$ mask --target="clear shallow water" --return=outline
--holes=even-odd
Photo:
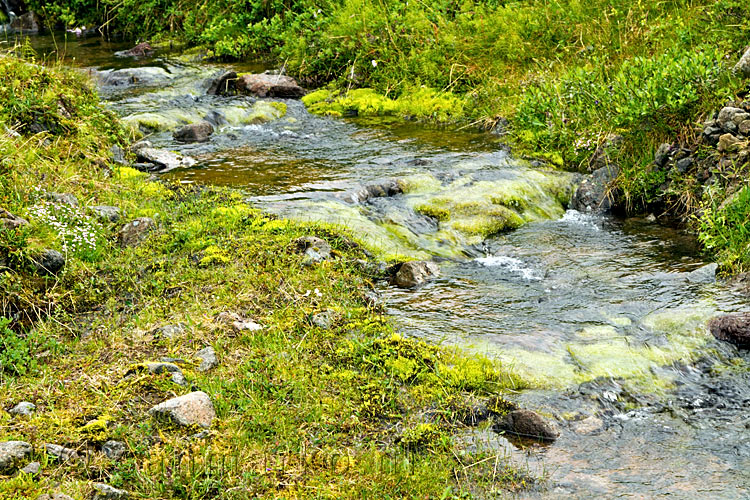
[[[125,118],[148,112],[172,120],[193,119],[217,110],[231,118],[206,145],[174,144],[169,129],[150,136],[155,145],[194,155],[198,166],[164,175],[181,181],[240,186],[254,203],[280,215],[345,224],[381,251],[421,257],[441,257],[442,277],[420,289],[405,291],[383,286],[381,290],[389,312],[405,333],[451,344],[498,359],[518,370],[531,387],[513,398],[553,418],[561,429],[561,438],[550,446],[519,449],[495,433],[472,431],[465,436],[469,448],[488,448],[549,478],[546,489],[517,495],[522,498],[750,498],[750,356],[712,339],[704,323],[717,313],[748,309],[747,300],[725,285],[701,278],[694,240],[683,232],[642,221],[590,216],[564,210],[558,196],[571,181],[565,176],[536,170],[508,155],[497,137],[477,132],[437,129],[392,121],[338,120],[310,116],[298,101],[284,101],[289,108],[285,117],[266,123],[243,123],[256,107],[255,99],[205,97],[206,80],[217,67],[167,59],[126,60],[113,58],[110,51],[126,48],[89,39],[68,44],[76,65],[105,69],[130,66],[157,66],[168,74],[152,85],[101,89],[105,101]],[[471,232],[503,214],[497,206],[509,207],[528,223],[516,230],[489,237]],[[406,180],[407,193],[363,200],[362,187],[391,179]],[[415,210],[424,205],[451,207],[451,218],[440,222]],[[50,39],[38,38],[35,46],[49,50]]]

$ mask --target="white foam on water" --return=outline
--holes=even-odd
[[[601,229],[597,224],[598,217],[592,214],[583,213],[575,210],[570,209],[565,212],[562,218],[559,219],[558,222],[583,226],[599,231]]]
[[[501,267],[509,271],[520,275],[525,279],[531,281],[540,281],[543,279],[536,270],[530,267],[526,266],[524,262],[519,259],[507,256],[488,256],[490,257],[478,258],[475,261],[487,267]]]

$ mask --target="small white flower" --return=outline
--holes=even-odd
[[[378,64],[376,60],[373,59],[371,62],[373,67],[377,67],[377,63]]]

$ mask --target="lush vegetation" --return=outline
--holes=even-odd
[[[367,296],[374,277],[359,247],[326,227],[272,219],[244,203],[242,194],[231,190],[187,187],[151,181],[145,173],[111,163],[110,146],[128,142],[122,125],[98,105],[96,93],[79,73],[24,62],[14,57],[0,56],[0,146],[1,158],[0,206],[29,224],[0,231],[0,391],[5,409],[22,400],[36,402],[37,410],[31,417],[13,417],[0,410],[0,440],[32,440],[43,471],[37,476],[22,474],[0,481],[0,498],[31,498],[56,489],[81,499],[90,493],[92,480],[128,489],[141,498],[342,497],[394,498],[459,497],[468,491],[484,495],[493,490],[523,487],[531,480],[483,452],[467,452],[454,437],[486,399],[524,383],[494,362],[401,337]],[[151,405],[192,390],[206,391],[216,407],[217,420],[208,434],[196,439],[196,430],[164,426],[147,415]],[[140,245],[126,248],[117,243],[117,230],[134,217],[152,217],[159,225]],[[294,240],[314,234],[332,243],[335,259],[306,266]],[[38,272],[33,264],[35,255],[49,247],[65,255],[65,268],[55,276]],[[176,357],[188,384],[176,385],[168,374],[142,371],[143,363]],[[90,455],[60,465],[43,452],[43,443],[57,443]],[[219,319],[222,312],[235,312],[262,325],[260,331],[239,330]],[[208,345],[215,349],[220,365],[209,371],[197,371],[195,353]],[[107,459],[100,449],[106,440],[119,440],[127,446],[123,459]],[[116,223],[94,216],[91,206],[119,206],[123,217]],[[74,194],[79,204],[70,206],[51,193]]]

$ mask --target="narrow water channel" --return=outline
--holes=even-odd
[[[156,129],[149,139],[154,145],[194,156],[198,164],[162,175],[188,183],[209,183],[241,187],[254,204],[285,217],[335,223],[348,227],[379,254],[439,259],[442,276],[417,290],[380,289],[386,307],[403,333],[455,345],[502,361],[517,371],[529,387],[512,397],[557,421],[562,437],[550,446],[520,449],[491,431],[466,433],[467,447],[488,447],[548,478],[546,490],[521,494],[518,498],[620,498],[731,499],[750,498],[750,356],[711,338],[705,322],[717,313],[748,310],[747,300],[705,270],[691,235],[642,220],[588,215],[565,209],[574,179],[571,175],[543,170],[511,156],[498,137],[476,131],[437,129],[393,120],[333,119],[311,116],[299,101],[277,99],[288,106],[285,115],[268,121],[257,117],[269,109],[248,97],[205,96],[206,81],[220,68],[174,59],[125,60],[111,55],[123,46],[94,39],[60,41],[40,36],[32,41],[40,52],[66,52],[66,63],[102,71],[132,67],[147,67],[139,84],[101,87],[107,105],[136,126],[152,122]],[[222,117],[220,128],[208,144],[184,145],[172,141],[172,126],[212,114]],[[397,182],[402,192],[388,196],[368,197],[365,187]],[[447,206],[451,215],[442,218],[436,211]]]

